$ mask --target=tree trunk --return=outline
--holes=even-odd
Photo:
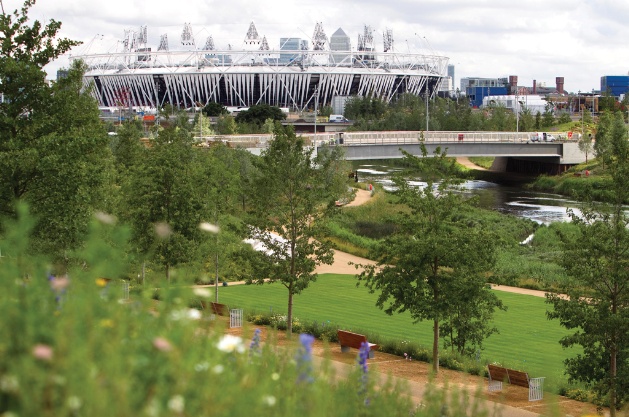
[[[438,373],[439,369],[439,319],[434,319],[433,326],[433,359],[432,370],[435,375]]]
[[[292,333],[292,320],[293,298],[293,294],[292,289],[289,289],[288,305],[287,322],[287,338],[291,339]]]
[[[610,374],[611,379],[610,390],[610,417],[616,417],[616,388],[617,366],[617,358],[616,347],[612,346],[610,358]]]

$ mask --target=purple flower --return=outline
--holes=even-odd
[[[361,376],[359,394],[361,396],[366,396],[367,391],[368,373],[368,368],[367,361],[369,357],[370,348],[368,342],[362,342],[359,352],[358,359],[358,364],[361,369]],[[369,405],[369,399],[366,397],[365,400],[365,405]]]
[[[260,336],[261,332],[259,328],[256,328],[250,345],[250,353],[249,351],[250,356],[257,355],[261,354],[260,353]]]
[[[301,345],[296,356],[297,368],[299,372],[298,382],[313,382],[314,378],[312,376],[312,345],[315,339],[311,334],[300,334],[300,343]]]

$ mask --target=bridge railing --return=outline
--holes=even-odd
[[[316,142],[317,147],[328,143],[346,146],[369,145],[388,145],[417,144],[422,140],[427,143],[528,143],[535,137],[539,137],[537,132],[514,132],[442,131],[370,131],[366,132],[333,132],[302,134],[297,134],[304,138],[306,145],[311,146]],[[209,137],[195,138],[202,142],[221,141],[236,146],[251,148],[265,148],[273,136],[269,134],[256,134],[254,135],[218,135]],[[567,141],[570,135],[566,132],[552,132],[556,141]],[[576,140],[576,134],[571,140]]]

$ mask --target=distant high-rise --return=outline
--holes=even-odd
[[[455,67],[453,64],[449,64],[447,67],[447,73],[448,77],[450,77],[452,81],[453,86],[454,85],[455,79]]]
[[[302,49],[302,40],[299,38],[280,38],[280,51],[298,51]],[[282,64],[288,64],[296,60],[300,55],[296,53],[280,53],[278,62]]]
[[[340,28],[330,37],[330,51],[351,51],[351,46],[350,37]],[[351,55],[347,54],[331,54],[330,58],[331,58],[332,63],[338,64],[343,62],[345,64],[350,64]]]

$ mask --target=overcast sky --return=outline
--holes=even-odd
[[[197,45],[203,46],[207,37],[212,36],[218,49],[232,45],[239,50],[252,20],[261,36],[266,35],[271,49],[279,49],[279,37],[312,38],[316,22],[321,22],[328,37],[340,27],[350,36],[353,49],[365,23],[373,27],[377,50],[382,50],[382,33],[387,28],[392,29],[395,42],[395,51],[445,55],[455,67],[455,87],[460,87],[460,77],[504,77],[517,74],[520,86],[532,86],[532,80],[554,86],[556,76],[565,76],[565,89],[570,92],[599,90],[602,75],[627,75],[629,70],[629,3],[624,0],[294,0],[154,0],[150,1],[122,0],[38,0],[31,13],[31,18],[42,20],[56,19],[62,22],[61,36],[85,42],[72,53],[116,51],[126,29],[138,30],[140,25],[148,25],[148,43],[156,50],[161,35],[167,32],[171,50],[176,49],[184,23],[191,22]],[[3,0],[5,11],[10,12],[22,6],[22,0]],[[52,77],[58,67],[68,65],[68,58],[64,57],[47,69]]]

